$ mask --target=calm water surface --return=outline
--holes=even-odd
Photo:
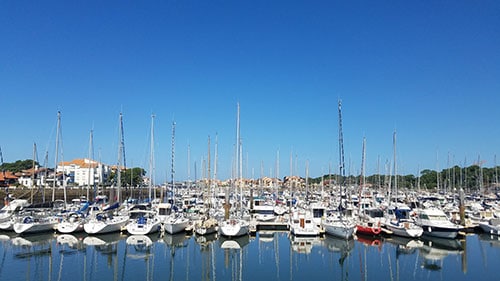
[[[400,238],[378,238],[358,237],[354,240],[344,241],[327,236],[320,238],[292,238],[285,232],[259,232],[256,237],[247,237],[234,240],[221,239],[215,236],[201,237],[182,235],[148,236],[129,236],[118,234],[90,237],[86,235],[59,235],[49,234],[19,237],[9,233],[0,233],[0,280],[69,280],[73,281],[116,280],[324,280],[500,280],[500,239],[486,235],[470,235],[462,240],[411,240]]]

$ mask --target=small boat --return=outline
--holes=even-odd
[[[174,234],[178,233],[183,232],[185,231],[189,224],[189,219],[188,219],[181,214],[179,213],[172,213],[171,215],[167,217],[165,221],[163,223],[164,230],[169,234]]]
[[[320,236],[320,229],[313,220],[312,215],[308,210],[298,210],[300,211],[293,212],[290,218],[288,223],[291,234],[297,236]]]
[[[356,233],[369,236],[375,236],[380,235],[382,231],[381,222],[383,218],[383,213],[381,209],[377,208],[369,208],[363,210],[363,214],[360,216],[359,220],[356,225]]]
[[[451,239],[455,239],[458,235],[459,231],[461,231],[462,227],[454,223],[452,223],[443,211],[439,209],[435,208],[430,208],[426,209],[420,209],[416,211],[417,216],[416,219],[416,224],[422,227],[425,235],[436,237]]]
[[[221,235],[228,237],[238,237],[242,236],[247,235],[249,234],[250,226],[249,222],[245,220],[241,219],[236,219],[232,218],[234,219],[225,220],[220,224],[219,231]]]
[[[213,218],[207,218],[205,219],[197,222],[194,227],[195,229],[195,233],[198,235],[207,235],[212,234],[217,232],[218,228],[218,221]]]
[[[145,235],[157,232],[161,229],[161,222],[154,211],[142,210],[135,210],[129,212],[131,219],[131,221],[127,224],[126,228],[128,232],[133,235]]]
[[[34,208],[32,209],[27,209],[18,215],[13,225],[13,229],[16,233],[20,234],[39,233],[45,232],[54,231],[59,221],[57,217],[53,215],[51,210]]]
[[[388,209],[388,214],[389,216],[384,223],[384,227],[391,231],[394,235],[411,238],[418,238],[423,234],[423,230],[421,226],[415,224],[413,220],[410,217],[411,210],[408,206],[398,204],[398,207],[390,206]]]
[[[68,214],[58,223],[57,227],[57,231],[61,233],[67,234],[84,231],[85,217],[82,213],[76,212],[72,212]]]
[[[330,235],[344,239],[348,239],[352,237],[356,231],[356,224],[346,218],[336,214],[331,215],[326,217],[322,225],[326,233]]]
[[[113,215],[112,212],[114,209],[118,208],[119,204],[115,203],[101,212],[98,212],[89,217],[89,219],[85,222],[84,227],[85,232],[89,234],[101,234],[115,232],[120,232],[126,226],[129,221],[129,216],[123,215]]]
[[[9,203],[0,209],[0,230],[4,230],[9,231],[13,230],[13,225],[14,221],[11,219],[14,217],[24,208],[30,205],[27,200],[23,199],[15,199],[12,201],[6,201]]]
[[[500,236],[500,218],[491,218],[491,219],[483,221],[482,221],[478,224],[482,231],[488,234]]]

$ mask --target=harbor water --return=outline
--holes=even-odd
[[[460,240],[425,238],[415,240],[393,237],[388,238],[356,237],[350,240],[337,239],[329,236],[308,238],[290,236],[288,232],[261,231],[254,235],[231,240],[215,236],[198,236],[185,234],[171,235],[132,236],[121,234],[113,234],[98,236],[49,234],[26,236],[18,236],[13,233],[0,233],[0,280],[69,280],[73,281],[116,280],[122,281],[153,280],[455,280],[497,280],[500,275],[500,237],[481,234],[471,234]]]

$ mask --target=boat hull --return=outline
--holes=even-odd
[[[91,234],[102,234],[106,233],[119,232],[121,231],[123,227],[125,227],[128,222],[128,217],[114,217],[113,219],[105,221],[99,220],[91,220],[84,224],[84,229],[86,233]]]
[[[230,219],[223,222],[219,228],[220,234],[227,237],[237,237],[241,236],[246,235],[249,233],[249,224],[247,221],[234,219]]]
[[[145,235],[157,232],[161,229],[161,224],[159,220],[155,220],[155,221],[145,223],[145,224],[135,222],[131,223],[129,223],[126,227],[128,233],[134,235]]]

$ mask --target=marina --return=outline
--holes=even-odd
[[[328,235],[319,237],[295,237],[284,231],[262,231],[253,236],[243,236],[236,239],[228,239],[217,235],[199,236],[184,233],[173,235],[126,235],[117,233],[94,236],[45,233],[40,235],[16,236],[11,233],[1,233],[0,238],[0,249],[1,261],[0,279],[6,280],[169,280],[305,280],[309,278],[343,280],[476,280],[479,275],[482,280],[495,280],[500,272],[496,265],[500,254],[500,238],[484,234],[467,235],[462,239],[442,239],[431,237],[412,239],[400,237],[354,237],[350,239],[339,239]]]

